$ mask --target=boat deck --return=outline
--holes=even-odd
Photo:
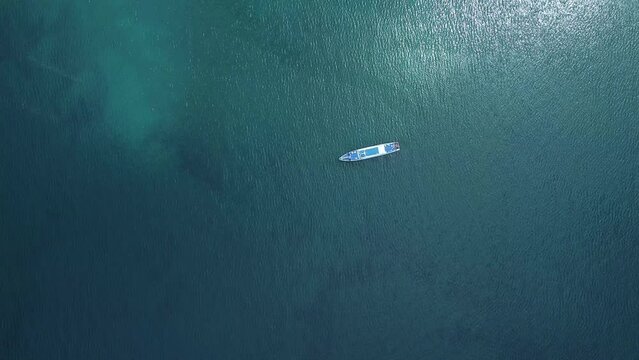
[[[351,151],[341,156],[338,160],[345,161],[358,161],[377,157],[399,151],[400,149],[398,142],[394,142],[390,143],[386,143],[367,147]]]

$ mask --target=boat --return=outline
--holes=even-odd
[[[392,142],[370,146],[354,150],[348,152],[339,157],[340,162],[341,161],[349,162],[365,160],[389,154],[396,152],[400,150],[400,146],[399,142]]]

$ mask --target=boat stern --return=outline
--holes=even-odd
[[[400,150],[400,146],[398,142],[391,142],[393,143],[388,143],[384,144],[384,151],[388,154],[396,152]]]

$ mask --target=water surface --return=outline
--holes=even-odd
[[[0,4],[0,285],[0,359],[128,358],[319,359],[633,359],[639,351],[639,159],[639,3],[630,0],[397,2],[369,1],[190,1],[179,6],[167,1],[108,2],[56,1],[45,4],[30,0]],[[357,164],[341,164],[336,158],[349,149],[398,139],[402,152]]]

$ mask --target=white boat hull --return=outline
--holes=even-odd
[[[392,143],[387,143],[370,146],[350,151],[340,156],[339,160],[342,161],[349,162],[365,160],[386,155],[396,152],[400,150],[400,146],[398,142],[390,142]]]

